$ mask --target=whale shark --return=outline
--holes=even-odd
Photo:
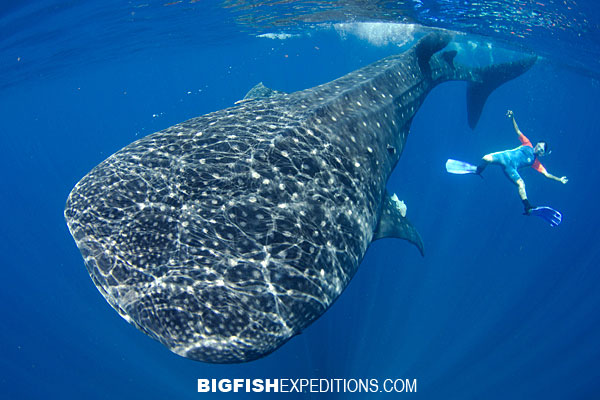
[[[537,61],[534,55],[516,61],[480,67],[465,66],[456,61],[457,50],[444,50],[453,38],[443,31],[427,34],[402,54],[390,56],[325,84],[293,93],[277,92],[262,86],[232,107],[194,118],[134,141],[100,163],[76,184],[67,199],[64,216],[94,284],[110,305],[129,323],[183,357],[210,363],[238,363],[258,359],[276,350],[322,315],[342,293],[354,275],[372,241],[391,237],[409,240],[423,253],[423,240],[407,216],[405,204],[386,190],[386,183],[404,149],[411,122],[429,92],[440,83],[453,80],[467,81],[468,123],[474,129],[487,98],[495,88],[527,71]]]

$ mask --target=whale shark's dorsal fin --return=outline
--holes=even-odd
[[[441,54],[443,59],[452,67],[454,67],[454,60],[457,54],[457,51],[455,50],[449,50],[451,51],[446,51]]]
[[[491,92],[504,83],[519,76],[529,69],[537,60],[536,55],[522,60],[493,65],[479,69],[476,73],[479,75],[477,80],[468,83],[467,92],[467,109],[469,126],[474,129],[480,117],[485,103]]]
[[[281,94],[286,94],[282,92],[268,88],[261,82],[260,82],[252,88],[245,96],[241,101],[235,102],[238,103],[244,101],[256,99],[266,98]]]
[[[383,202],[379,221],[374,233],[373,240],[385,238],[398,238],[407,240],[415,245],[419,250],[422,256],[424,256],[424,246],[421,237],[415,228],[406,216],[406,206],[402,200],[401,202],[395,194],[391,196],[386,192]]]
[[[437,52],[446,47],[451,40],[451,35],[446,33],[438,32],[431,33],[420,39],[416,46],[415,51],[418,63],[421,70],[426,77],[431,77],[431,67],[429,63],[432,56]]]

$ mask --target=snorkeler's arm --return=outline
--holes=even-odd
[[[547,172],[544,175],[548,178],[562,183],[565,184],[568,182],[568,178],[565,176],[559,178]]]
[[[512,120],[515,131],[518,135],[519,139],[523,145],[529,146],[533,147],[530,141],[520,130],[517,123],[515,117],[514,119],[514,114],[512,110],[508,110],[506,114],[506,116]]]
[[[541,163],[536,158],[536,160],[532,166],[534,169],[541,173],[547,178],[558,181],[564,184],[568,183],[568,178],[565,176],[559,178],[549,173]]]

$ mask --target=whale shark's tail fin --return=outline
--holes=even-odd
[[[495,64],[484,67],[472,67],[455,63],[455,58],[458,50],[449,50],[438,53],[447,46],[452,39],[451,35],[445,32],[433,32],[420,39],[415,46],[415,55],[421,71],[425,77],[432,79],[437,83],[449,80],[464,80],[468,82],[467,93],[467,106],[469,126],[474,129],[480,118],[485,103],[489,95],[502,84],[519,76],[531,68],[537,60],[537,56],[529,56],[517,61]]]
[[[467,102],[468,122],[471,129],[474,129],[480,118],[485,103],[489,95],[498,87],[504,83],[519,76],[531,68],[538,58],[533,56],[517,61],[493,65],[473,70],[471,75],[474,79],[468,83],[467,92]]]

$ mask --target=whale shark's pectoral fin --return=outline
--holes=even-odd
[[[406,206],[403,201],[400,201],[396,195],[390,196],[387,192],[383,202],[382,209],[379,221],[373,237],[373,241],[378,239],[387,238],[397,238],[404,239],[414,244],[419,250],[422,256],[424,256],[424,246],[420,235],[406,216]]]
[[[474,129],[480,117],[485,103],[491,92],[504,83],[521,75],[533,66],[537,59],[536,55],[517,61],[493,65],[476,70],[473,75],[477,77],[476,81],[469,82],[467,89],[467,109],[469,126]]]
[[[261,82],[256,85],[247,93],[243,99],[236,102],[235,105],[246,101],[271,97],[281,94],[286,94],[282,92],[268,88]]]

